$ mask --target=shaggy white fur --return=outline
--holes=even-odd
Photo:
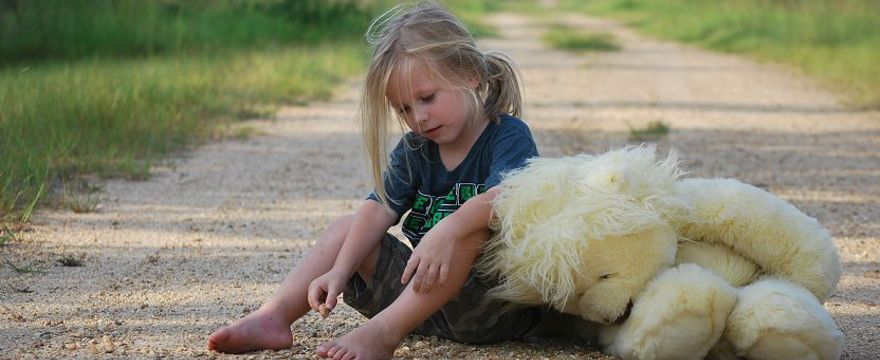
[[[751,359],[839,359],[843,345],[843,335],[837,328],[833,320],[813,294],[803,288],[785,280],[769,278],[740,289],[738,303],[729,317],[725,337],[733,346],[735,355]]]
[[[842,337],[821,302],[833,293],[840,276],[839,258],[828,233],[814,220],[782,200],[762,190],[731,179],[682,179],[674,152],[658,162],[653,146],[627,147],[597,156],[582,155],[558,159],[532,159],[527,167],[506,177],[493,207],[498,218],[492,225],[496,233],[487,244],[479,269],[503,279],[490,295],[526,304],[546,304],[596,323],[607,351],[627,359],[675,359],[746,356],[750,358],[835,358],[840,352]],[[631,317],[625,317],[631,305]]]
[[[613,338],[604,337],[603,342],[608,344],[607,351],[614,355],[627,359],[703,359],[724,332],[726,320],[737,301],[737,291],[726,281],[710,271],[694,264],[683,264],[662,273],[649,284],[646,289],[639,297],[632,311],[632,316],[622,325]]]
[[[707,269],[711,269],[731,284],[735,286],[742,286],[754,282],[760,274],[760,268],[753,262],[741,256],[728,247],[720,244],[715,244],[698,242],[686,239],[682,239],[679,244],[675,262],[679,264],[690,263],[699,265]]]
[[[675,185],[680,173],[674,153],[661,161],[655,161],[654,148],[645,146],[612,151],[599,157],[586,155],[557,159],[538,158],[531,160],[528,166],[506,178],[495,201],[495,210],[498,222],[492,225],[497,234],[488,243],[480,268],[506,280],[491,293],[498,297],[529,304],[548,303],[561,310],[584,304],[582,316],[595,321],[613,320],[625,311],[627,303],[640,291],[655,272],[672,264],[678,235],[656,209],[677,209],[687,204],[675,197]],[[596,247],[633,247],[632,258],[614,260],[611,264],[597,264],[609,260],[590,255],[601,252]],[[584,294],[594,285],[612,283],[617,286],[600,286],[604,291]],[[594,309],[608,304],[609,297],[614,299],[613,309]]]
[[[822,301],[832,294],[840,277],[840,267],[839,258],[829,234],[816,220],[805,215],[792,205],[773,195],[755,187],[732,179],[685,179],[678,184],[678,192],[681,197],[687,197],[692,205],[691,211],[683,216],[674,216],[670,220],[682,236],[699,242],[723,244],[729,247],[737,254],[753,262],[766,273],[790,280],[807,288]]]

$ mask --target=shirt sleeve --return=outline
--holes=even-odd
[[[530,131],[527,125],[520,120],[513,118],[504,118],[501,122],[511,122],[500,131],[494,142],[492,147],[490,173],[484,184],[487,189],[499,184],[506,173],[526,165],[528,159],[538,156],[537,148]]]
[[[404,136],[391,153],[388,168],[383,174],[383,178],[386,196],[390,208],[397,213],[398,218],[396,222],[399,221],[401,216],[409,210],[415,197],[417,186],[416,181],[417,177],[416,174],[417,168],[416,164],[411,163],[414,159],[408,158],[407,154],[413,152],[409,147]],[[375,190],[374,189],[366,198],[383,204]]]

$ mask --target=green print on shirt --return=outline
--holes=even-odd
[[[441,220],[459,208],[464,202],[478,194],[485,192],[486,188],[484,184],[462,183],[457,183],[447,195],[436,197],[429,195],[418,193],[414,200],[410,212],[404,221],[402,226],[405,233],[423,235]]]

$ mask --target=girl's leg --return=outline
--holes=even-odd
[[[331,269],[351,225],[353,216],[349,215],[340,218],[331,224],[307,255],[289,274],[272,297],[257,310],[229,326],[217,330],[209,337],[207,346],[208,350],[215,350],[228,353],[240,353],[254,350],[289,348],[292,344],[292,336],[290,325],[310,310],[307,299],[308,286],[313,280]],[[378,255],[377,250],[373,250],[358,270],[362,278],[369,279],[372,275]]]
[[[488,232],[480,232],[465,240],[457,243],[456,256],[451,263],[446,284],[441,287],[433,287],[429,293],[415,293],[411,285],[387,308],[380,312],[365,324],[339,339],[321,345],[317,350],[319,355],[336,359],[379,359],[390,358],[397,347],[406,335],[435,313],[460,292],[468,278],[474,263],[480,252],[480,247],[488,238]]]

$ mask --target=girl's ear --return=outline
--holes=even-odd
[[[466,83],[469,89],[471,89],[475,91],[477,90],[480,83],[480,81],[479,77],[475,76],[468,79]]]

